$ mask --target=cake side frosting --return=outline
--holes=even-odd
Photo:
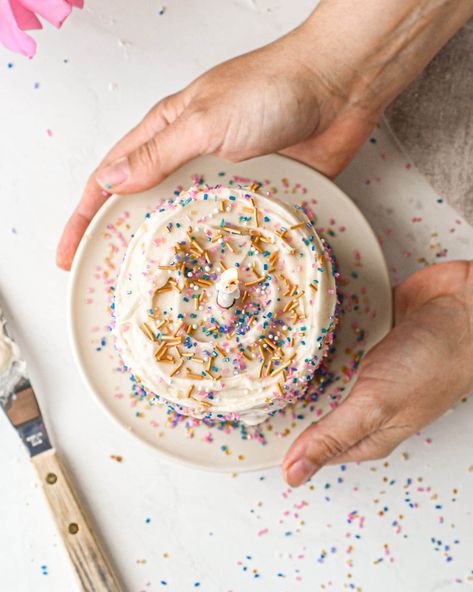
[[[165,204],[147,218],[137,230],[129,245],[121,268],[115,296],[116,340],[124,362],[146,389],[170,404],[178,413],[220,419],[239,419],[249,424],[257,423],[302,395],[330,345],[335,323],[336,294],[335,273],[327,248],[300,207],[290,206],[244,187],[230,188],[217,186],[191,189]],[[233,268],[237,270],[238,296],[234,301],[225,294],[224,307],[218,304],[218,289],[223,272]]]

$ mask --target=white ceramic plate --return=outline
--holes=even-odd
[[[387,334],[391,326],[392,306],[391,288],[385,261],[377,239],[367,221],[349,198],[329,180],[313,170],[293,160],[277,155],[269,155],[237,164],[229,164],[213,157],[201,157],[184,166],[156,188],[142,194],[110,198],[98,213],[81,243],[71,273],[69,312],[70,333],[75,358],[83,379],[100,404],[120,425],[169,458],[208,470],[237,471],[262,469],[280,464],[289,444],[303,429],[336,406],[348,393],[354,378],[352,371],[361,352],[365,353]],[[170,198],[178,186],[188,187],[197,176],[202,176],[209,185],[258,180],[264,183],[263,190],[276,189],[276,196],[298,203],[305,201],[316,215],[316,225],[332,246],[342,278],[341,292],[345,295],[341,322],[336,339],[336,352],[330,364],[333,380],[315,402],[299,404],[283,415],[276,415],[261,426],[256,438],[243,439],[239,429],[221,429],[194,424],[192,420],[179,420],[176,427],[168,427],[177,420],[165,407],[150,404],[138,396],[132,396],[132,385],[129,375],[123,370],[108,329],[111,319],[110,305],[113,299],[114,282],[128,241],[147,213],[163,198]]]

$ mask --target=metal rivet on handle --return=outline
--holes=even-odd
[[[74,523],[70,523],[68,527],[68,529],[69,533],[75,535],[79,530],[79,528],[78,524]]]
[[[48,473],[45,480],[48,484],[52,484],[56,483],[57,479],[57,478],[56,474],[52,473]]]

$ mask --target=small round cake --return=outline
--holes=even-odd
[[[289,206],[269,195],[263,195],[253,183],[248,187],[196,186],[167,201],[145,219],[130,241],[120,272],[115,295],[115,331],[117,347],[125,364],[140,384],[153,396],[169,405],[180,414],[219,420],[237,420],[249,425],[256,424],[304,395],[333,340],[337,300],[335,272],[329,250],[300,206]]]

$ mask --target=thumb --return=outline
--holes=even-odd
[[[294,442],[287,453],[283,463],[283,471],[285,478],[289,485],[296,487],[302,484],[312,477],[320,468],[334,458],[338,457],[372,432],[368,414],[361,409],[356,401],[349,396],[337,409],[329,413],[326,417],[307,428]]]
[[[98,169],[96,176],[97,181],[107,192],[120,194],[131,193],[147,189],[157,184],[182,165],[193,158],[204,152],[206,132],[199,117],[181,115],[175,121],[127,154]]]

